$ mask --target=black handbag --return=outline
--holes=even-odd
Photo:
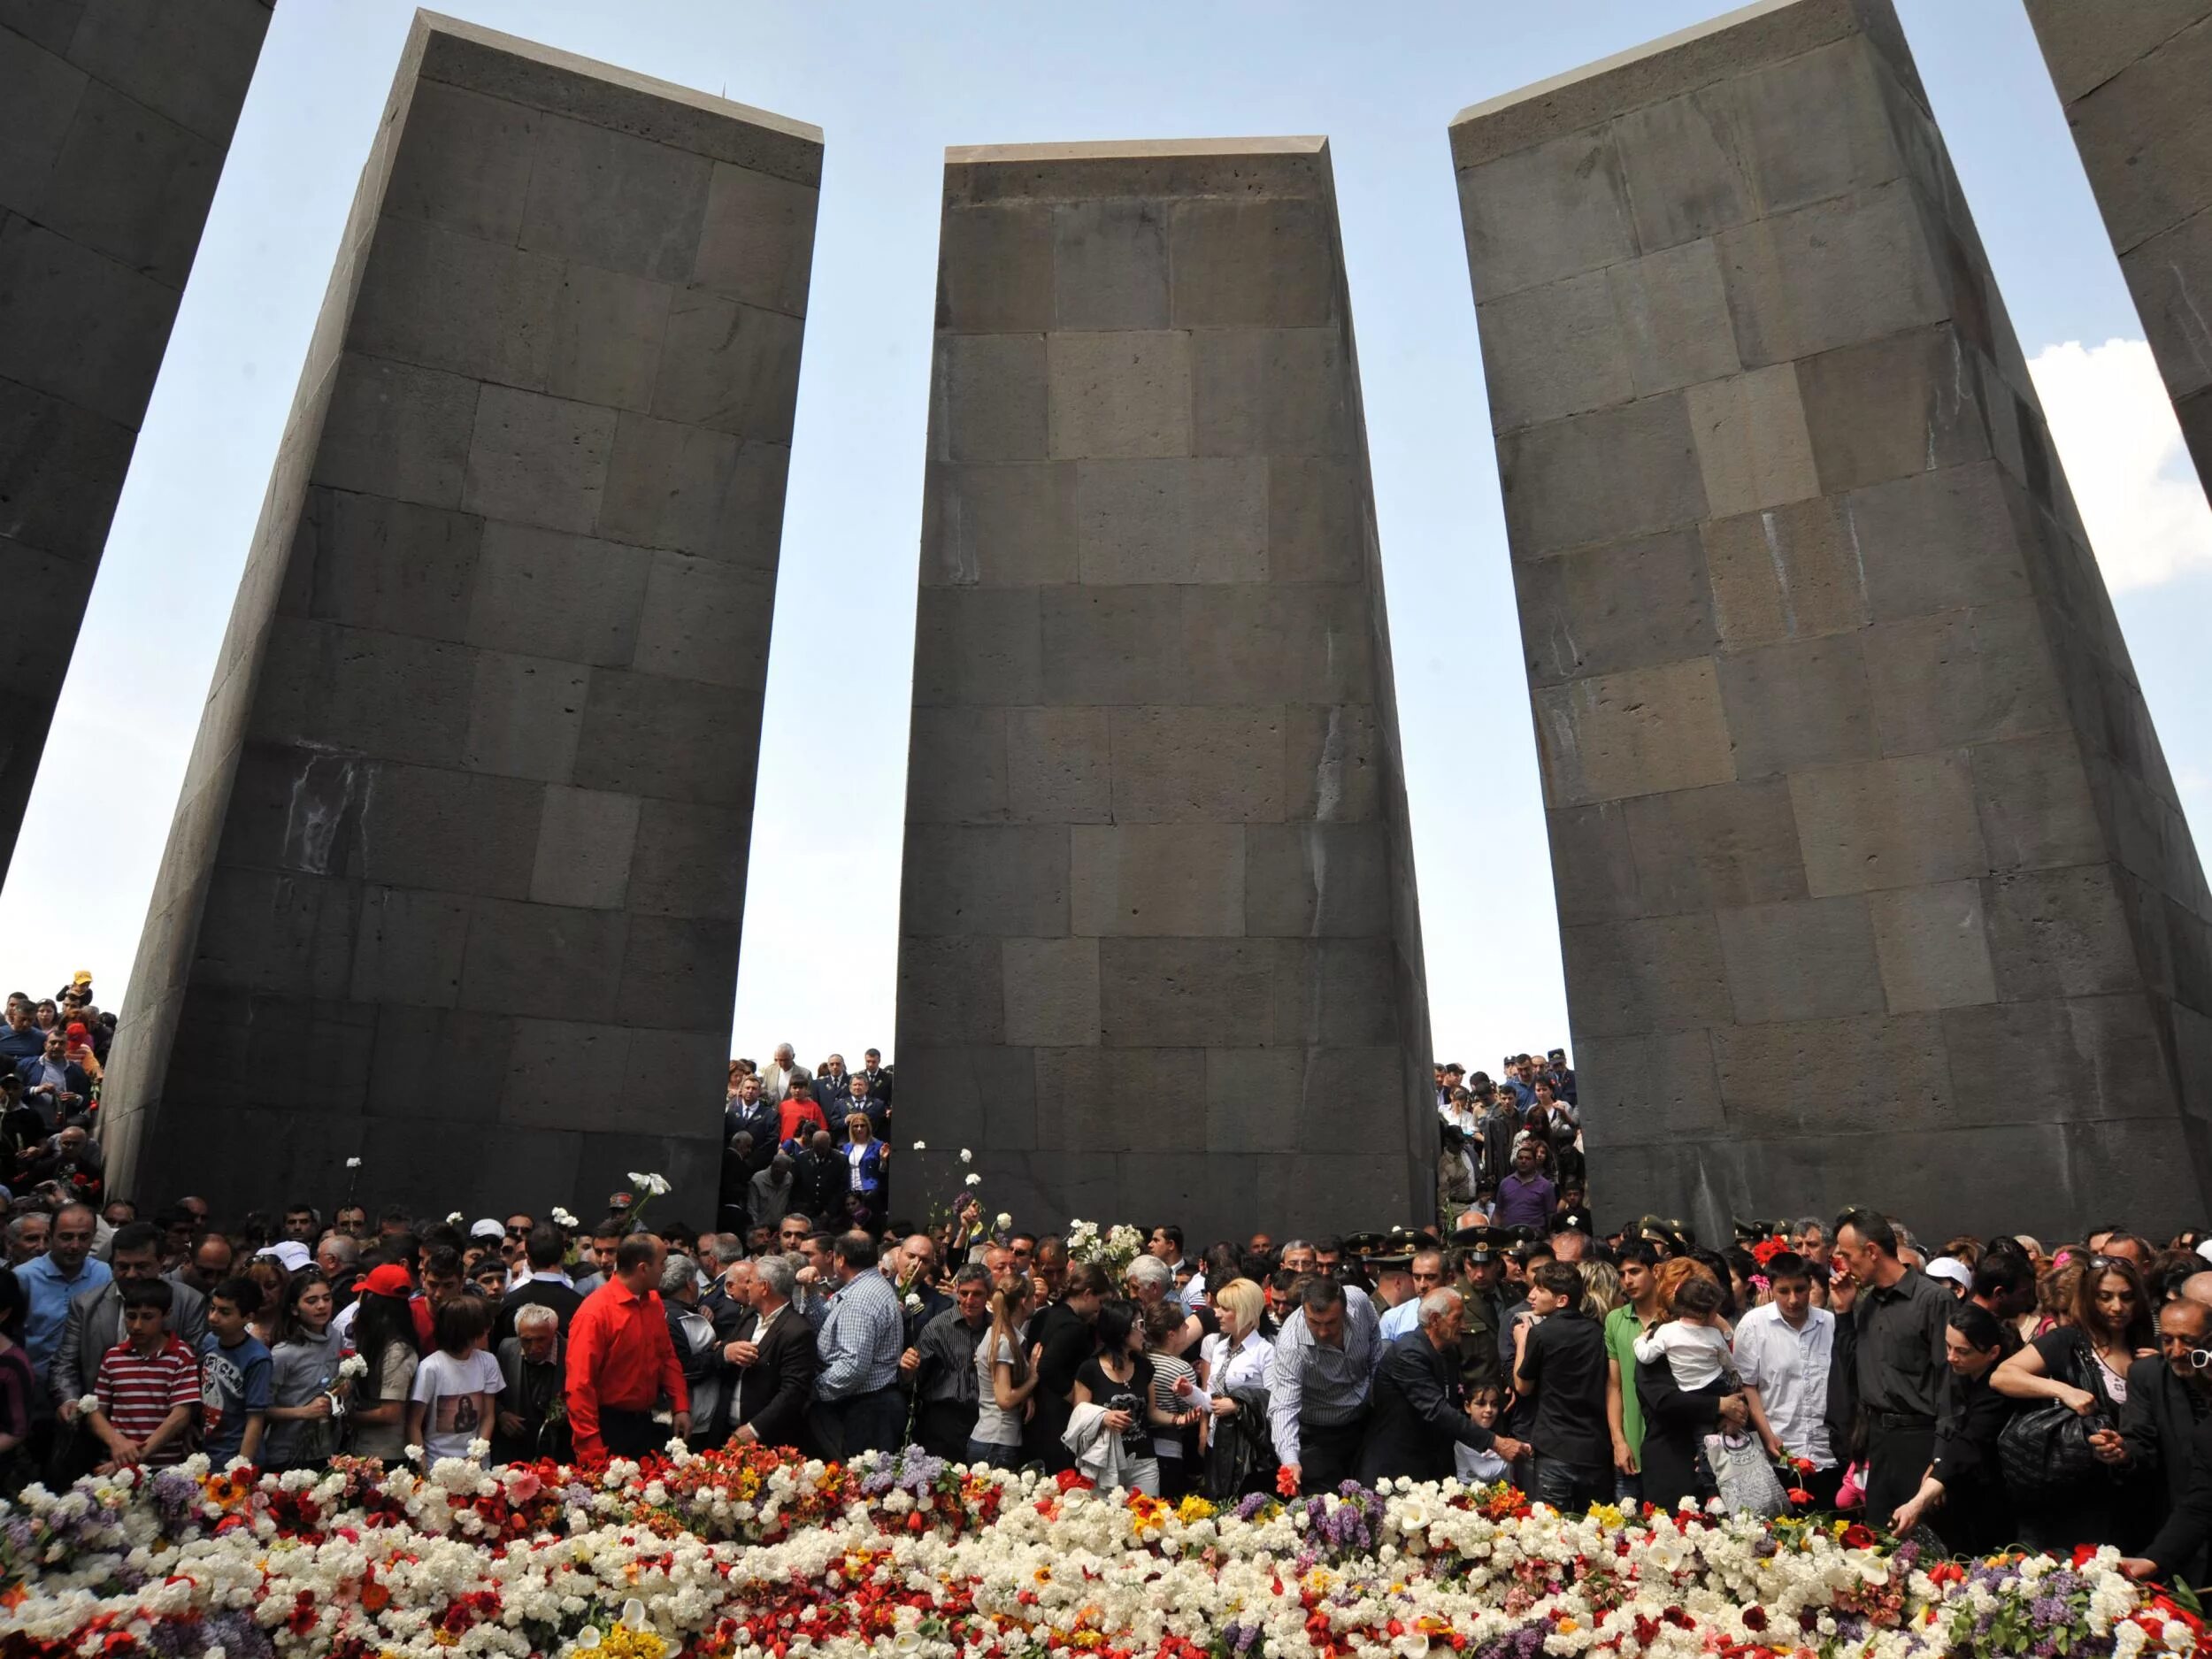
[[[2055,1401],[2017,1412],[1999,1433],[1997,1447],[2006,1489],[2015,1502],[2033,1504],[2056,1501],[2108,1474],[2090,1444],[2091,1434],[2115,1426],[2111,1406],[2096,1360],[2084,1341],[2075,1356],[2078,1379],[2060,1379],[2096,1394],[2099,1407],[2085,1416]]]

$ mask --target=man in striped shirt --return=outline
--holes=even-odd
[[[198,1358],[167,1326],[174,1293],[168,1282],[155,1279],[127,1283],[122,1292],[125,1340],[108,1351],[101,1363],[94,1392],[98,1403],[88,1420],[93,1432],[110,1451],[106,1471],[127,1466],[174,1464],[187,1455],[189,1429],[201,1400]]]

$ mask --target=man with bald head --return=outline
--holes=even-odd
[[[2182,1283],[2179,1293],[2182,1297],[2212,1307],[2212,1269],[2193,1274]]]

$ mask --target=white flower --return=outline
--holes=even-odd
[[[647,1627],[647,1609],[642,1600],[634,1597],[626,1600],[621,1611],[621,1622],[632,1631],[641,1631]]]
[[[996,1227],[1002,1230],[1010,1228],[1014,1223],[1010,1212],[1002,1211],[998,1213],[995,1218],[995,1224]]]
[[[671,1185],[664,1176],[656,1172],[629,1171],[629,1179],[642,1191],[651,1195],[664,1195],[671,1190]]]
[[[926,1142],[922,1140],[918,1139],[912,1144],[912,1150],[921,1151],[926,1149]]]
[[[357,1169],[362,1166],[362,1159],[358,1156],[350,1156],[346,1159],[344,1166],[348,1169]]]
[[[982,1179],[980,1175],[976,1173],[970,1173],[965,1179],[965,1185],[972,1187],[979,1186]]]
[[[596,1627],[588,1625],[579,1632],[574,1640],[574,1644],[577,1647],[587,1650],[596,1649],[601,1644],[601,1633]]]
[[[958,1156],[960,1160],[964,1164],[972,1163],[972,1153],[971,1149],[963,1147],[959,1151]]]
[[[88,1414],[99,1409],[100,1402],[96,1394],[87,1394],[78,1398],[74,1403],[79,1414]]]
[[[338,1365],[338,1376],[342,1380],[359,1378],[367,1372],[366,1358],[357,1353],[346,1354]]]
[[[919,1310],[923,1304],[918,1293],[910,1291],[903,1298],[903,1305],[910,1310]]]
[[[445,1218],[448,1225],[461,1225],[464,1219],[464,1212],[457,1210],[449,1214]]]
[[[559,1205],[556,1205],[551,1208],[549,1214],[553,1221],[559,1225],[567,1228],[573,1228],[580,1225],[576,1217]]]

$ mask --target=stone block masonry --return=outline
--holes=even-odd
[[[303,373],[158,875],[104,1101],[111,1181],[146,1198],[202,1191],[227,1214],[292,1195],[326,1204],[347,1188],[346,1158],[361,1156],[360,1193],[426,1212],[598,1211],[632,1169],[667,1173],[680,1212],[708,1222],[718,1190],[723,1069],[735,980],[764,684],[822,150],[816,128],[425,13],[410,35]]]
[[[0,663],[0,879],[4,877],[139,430],[270,19],[271,0],[37,0],[0,7],[0,590],[8,594],[14,643]]]
[[[2199,477],[2212,495],[2212,0],[2143,0],[2124,7],[2100,4],[2094,0],[2028,0],[2027,9],[2154,355],[2175,404]]]
[[[900,944],[900,1139],[909,1213],[959,1189],[958,1147],[974,1148],[985,1205],[1033,1220],[1179,1221],[1192,1240],[1412,1224],[1432,1214],[1436,1144],[1423,964],[1356,357],[1325,141],[1287,139],[954,150],[948,153],[920,580]]]
[[[1467,111],[1451,126],[1547,807],[1586,1141],[1605,1212],[1679,1215],[1724,1238],[1731,1217],[1815,1214],[1869,1202],[1932,1233],[2026,1227],[2061,1238],[2109,1213],[2154,1233],[2201,1215],[2212,1140],[2212,901],[2119,630],[1960,189],[1888,0],[1770,2]]]

